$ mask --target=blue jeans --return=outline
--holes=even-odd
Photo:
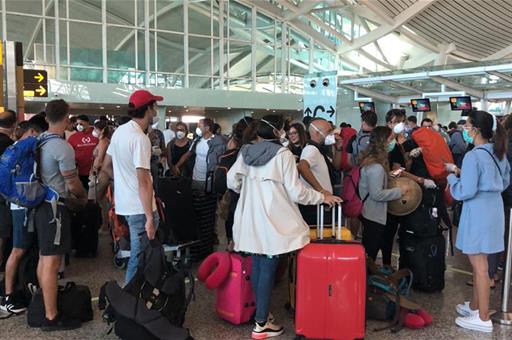
[[[136,272],[139,260],[138,255],[144,250],[141,245],[141,240],[142,236],[146,233],[145,228],[146,218],[145,214],[140,214],[136,215],[132,215],[124,216],[128,224],[130,233],[130,257],[127,266],[126,274],[125,279],[125,285],[132,279]],[[155,228],[158,228],[159,220],[158,212],[154,211],[153,214],[153,219]]]
[[[266,323],[269,311],[272,291],[274,284],[274,277],[280,258],[276,256],[270,258],[265,255],[252,255],[252,268],[251,281],[256,300],[256,308],[255,321],[259,323]]]

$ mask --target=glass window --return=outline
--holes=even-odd
[[[42,0],[33,0],[29,1],[25,0],[20,0],[16,1],[6,1],[6,12],[16,12],[30,14],[35,14],[40,15],[43,13],[42,6]]]
[[[7,14],[6,19],[7,36],[7,40],[11,41],[15,41],[22,42],[23,46],[23,50],[25,51],[28,45],[30,38],[35,30],[38,24],[40,19],[35,17],[30,17],[11,14]],[[33,54],[30,55],[33,56]]]
[[[119,24],[122,25],[135,25],[135,8],[136,0],[124,0],[122,1],[106,1],[107,19],[107,23]]]
[[[135,68],[135,36],[136,30],[132,29],[116,27],[109,27],[107,29],[107,62],[108,68],[124,69]]]
[[[234,39],[247,41],[251,41],[252,14],[250,8],[242,5],[235,2],[229,2],[229,38]],[[227,20],[225,24],[227,25]]]
[[[199,75],[211,75],[211,38],[205,38],[197,37],[189,36],[189,73]]]
[[[158,67],[157,71],[161,72],[176,73],[183,73],[184,69],[183,65],[184,59],[183,35],[177,34],[158,32],[157,40],[158,44]]]
[[[72,19],[86,20],[87,21],[101,22],[102,10],[101,0],[87,0],[87,2],[83,1],[69,1],[69,18]],[[62,18],[66,16],[65,6],[63,10],[62,7],[59,14]]]
[[[211,20],[215,20],[217,18],[210,18],[211,2],[210,0],[199,2],[189,2],[189,33],[194,34],[198,34],[207,36],[211,36]]]
[[[103,71],[100,69],[95,69],[75,67],[71,67],[70,72],[70,80],[74,81],[97,82],[102,82],[103,78]]]
[[[215,39],[214,38],[213,45],[213,66],[212,64],[213,71],[213,75],[219,77],[220,77],[220,68],[221,70],[220,63],[220,51],[219,40]]]
[[[183,32],[183,6],[181,1],[163,1],[159,0],[157,3],[157,28],[160,30],[165,30],[179,32]],[[153,23],[150,27],[154,27]]]
[[[190,77],[189,75],[189,87],[191,88],[210,89],[211,87],[211,79],[210,77],[198,76],[191,75]]]
[[[71,50],[71,56],[70,65],[82,65],[102,67],[102,55],[101,50],[102,46],[101,39],[101,25],[97,25],[73,22],[69,22],[69,38]]]

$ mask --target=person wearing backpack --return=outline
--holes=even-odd
[[[298,170],[301,180],[305,187],[314,189],[319,192],[326,195],[332,195],[333,191],[333,185],[330,172],[333,167],[331,160],[324,154],[322,146],[331,146],[336,143],[331,124],[327,121],[323,119],[318,118],[311,121],[309,127],[310,140],[303,150],[300,159],[298,166]],[[312,225],[317,223],[317,209],[315,206],[303,205],[299,206],[303,218],[308,224]]]
[[[466,149],[466,144],[463,138],[462,131],[458,127],[457,123],[453,122],[450,122],[449,127],[450,131],[448,133],[450,137],[449,147],[452,153],[455,165],[460,168],[462,167],[462,160],[464,156]]]
[[[0,156],[7,148],[15,142],[11,138],[11,136],[15,127],[17,117],[15,112],[11,110],[7,110],[7,111],[0,113]],[[10,210],[8,204],[3,197],[0,196],[0,266],[4,261],[4,257],[6,240],[11,237],[11,219]]]
[[[21,299],[15,293],[15,280],[19,264],[21,260],[27,251],[32,246],[33,240],[33,232],[29,232],[25,222],[27,215],[27,209],[11,202],[11,208],[13,232],[13,248],[6,263],[5,274],[5,297],[0,303],[0,310],[9,313],[18,314],[23,312],[27,309],[26,302]],[[28,121],[22,122],[17,126],[24,131],[20,141],[30,136],[37,137],[49,127],[43,118],[36,115]]]
[[[251,281],[256,299],[255,324],[252,333],[252,339],[264,339],[281,335],[285,329],[268,316],[276,269],[283,255],[302,248],[309,243],[309,228],[303,220],[295,203],[314,205],[324,203],[331,206],[341,202],[341,198],[328,194],[323,194],[313,189],[305,187],[299,177],[294,157],[290,150],[280,143],[280,138],[284,133],[284,122],[281,116],[269,115],[251,125],[251,143],[241,148],[239,157],[228,173],[227,178],[227,187],[241,194],[235,212],[233,229],[235,250],[251,254],[252,266]]]
[[[45,320],[42,327],[42,331],[52,331],[78,328],[81,324],[79,320],[70,319],[63,315],[58,313],[57,304],[57,278],[62,256],[71,250],[71,234],[70,215],[67,207],[69,199],[73,197],[74,203],[83,206],[87,203],[87,194],[78,175],[73,148],[62,138],[69,122],[69,106],[63,99],[50,101],[46,106],[46,119],[49,124],[48,131],[41,134],[40,138],[47,138],[46,142],[40,147],[38,168],[40,168],[41,182],[58,193],[60,201],[55,205],[45,201],[35,209],[34,221],[40,254],[38,268],[38,280],[42,289],[45,311]]]
[[[386,226],[387,218],[387,202],[398,199],[406,193],[407,189],[394,188],[392,189],[387,189],[387,180],[389,171],[388,152],[395,146],[392,142],[394,139],[391,128],[386,127],[377,127],[371,133],[368,148],[360,154],[360,164],[361,168],[359,184],[359,194],[363,199],[363,207],[361,216],[361,220],[364,227],[362,242],[369,257],[375,262],[379,250],[389,249],[389,245],[382,244],[390,238],[383,237],[387,230]]]
[[[348,160],[351,166],[359,165],[359,157],[361,153],[365,151],[368,147],[371,133],[375,128],[377,126],[378,118],[375,112],[371,111],[366,111],[361,114],[361,128],[356,135],[352,137],[348,143],[346,150],[348,154]]]
[[[452,173],[447,178],[453,198],[463,202],[462,214],[457,235],[456,247],[468,256],[473,270],[473,294],[471,300],[456,306],[456,311],[460,316],[454,322],[459,326],[467,329],[485,332],[493,332],[493,325],[489,314],[490,283],[488,269],[488,255],[504,251],[504,225],[505,221],[503,200],[501,194],[510,185],[510,165],[506,157],[507,138],[504,129],[497,121],[495,116],[483,111],[471,111],[463,131],[464,138],[469,144],[474,144],[475,148],[466,154],[463,161],[462,170],[453,164],[446,164],[446,170]],[[484,212],[486,218],[479,218]]]

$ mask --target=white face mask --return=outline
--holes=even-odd
[[[197,126],[195,133],[196,131],[196,135],[200,137],[202,136],[202,130],[198,127]]]
[[[178,131],[176,134],[177,138],[180,139],[184,138],[186,136],[185,132],[181,131]]]
[[[324,145],[329,146],[329,145],[333,145],[337,142],[336,141],[334,134],[330,134],[326,136],[324,141]]]
[[[80,124],[76,124],[78,125],[76,127],[77,131],[82,132],[84,130],[84,126]]]
[[[154,116],[152,119],[152,123],[153,125],[158,124],[158,123],[160,119],[160,117],[158,116]]]
[[[405,127],[405,125],[402,121],[401,123],[399,123],[393,128],[393,132],[396,134],[400,134],[404,131]]]
[[[92,134],[95,138],[99,138],[100,134],[95,128],[92,132]]]

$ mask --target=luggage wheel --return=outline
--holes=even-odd
[[[113,260],[114,266],[118,269],[122,269],[120,270],[126,269],[129,258],[119,258],[115,255],[114,254]]]

